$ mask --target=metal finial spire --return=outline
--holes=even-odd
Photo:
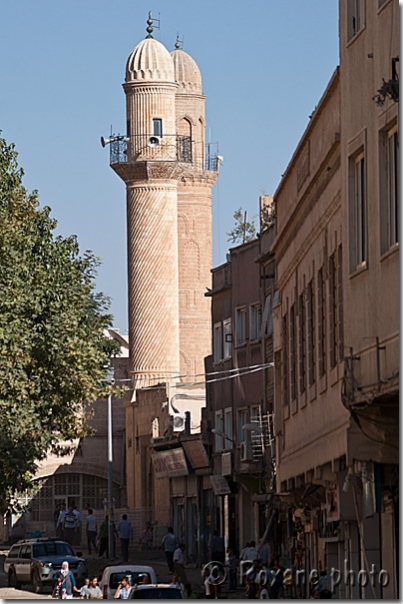
[[[147,34],[146,38],[153,38],[152,34],[153,30],[152,24],[153,24],[152,14],[150,10],[148,17],[147,23],[148,27],[147,26],[146,31],[148,32],[148,36]]]
[[[178,31],[175,45],[175,49],[177,50],[181,48],[181,44],[183,47],[184,39],[180,40],[179,37],[179,33]]]

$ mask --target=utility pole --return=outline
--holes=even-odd
[[[107,378],[109,389],[107,413],[108,417],[108,558],[112,561],[114,558],[114,520],[113,497],[113,453],[112,430],[112,390],[115,382],[114,375],[114,369],[112,366],[108,368],[107,374]]]

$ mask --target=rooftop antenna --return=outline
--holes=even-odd
[[[145,39],[149,38],[153,38],[152,33],[154,29],[160,29],[160,18],[152,18],[152,13],[153,12],[149,11],[146,30],[148,34]],[[159,12],[159,17],[160,17],[160,13]],[[158,23],[158,25],[155,24]]]

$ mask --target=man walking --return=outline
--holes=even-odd
[[[64,540],[68,542],[72,547],[74,544],[77,528],[77,521],[75,513],[74,515],[73,507],[69,506],[67,514],[65,514],[63,522],[63,532]]]
[[[224,542],[222,538],[218,534],[218,530],[213,530],[213,536],[210,541],[209,547],[210,551],[210,560],[220,562],[224,565],[225,561]]]
[[[186,547],[184,543],[181,543],[175,551],[173,556],[174,572],[179,576],[181,580],[184,585],[188,584],[186,573],[184,566],[184,557],[183,553]]]
[[[56,536],[59,540],[64,538],[63,533],[63,524],[64,518],[67,512],[66,507],[66,506],[63,502],[60,506],[60,510],[58,518],[56,525]]]
[[[78,510],[76,505],[74,505],[73,508],[73,512],[76,518],[76,528],[75,541],[75,545],[79,546],[81,543],[81,525],[82,519],[81,512]]]
[[[127,519],[127,515],[123,513],[122,520],[117,524],[116,530],[119,535],[121,544],[122,557],[124,562],[128,562],[129,554],[129,542],[131,538],[133,541],[133,531],[131,523]]]
[[[87,542],[88,554],[91,555],[91,546],[92,544],[96,553],[97,553],[96,541],[97,529],[97,520],[93,513],[93,511],[90,507],[88,510],[88,515],[86,519],[86,526]]]
[[[168,528],[168,533],[163,537],[162,542],[162,546],[164,549],[165,554],[170,573],[174,573],[174,568],[173,561],[174,553],[177,547],[178,540],[174,534],[172,526]]]

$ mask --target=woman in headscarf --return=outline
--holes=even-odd
[[[61,595],[62,599],[73,599],[73,591],[79,592],[76,586],[74,575],[69,569],[69,565],[67,561],[63,561],[61,570],[58,573],[58,582],[60,582],[60,587]]]

